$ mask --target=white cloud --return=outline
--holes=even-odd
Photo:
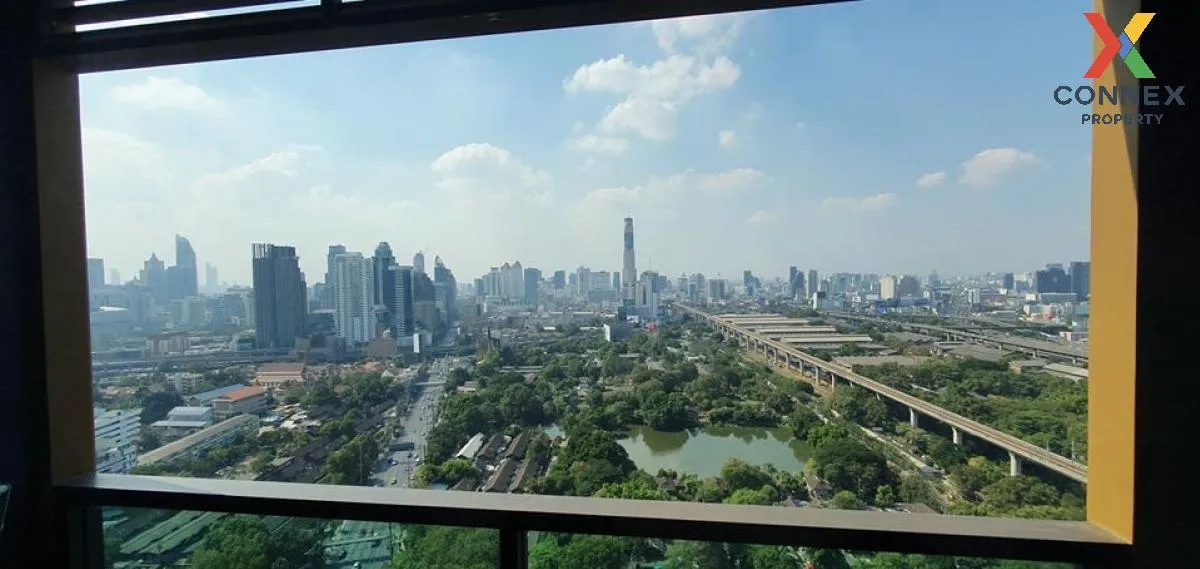
[[[718,133],[718,144],[724,148],[733,148],[737,143],[737,136],[735,132],[730,130],[726,130]]]
[[[867,212],[883,210],[892,207],[898,202],[899,198],[896,193],[881,193],[876,195],[857,197],[833,197],[825,198],[820,205],[822,209],[829,212]]]
[[[84,172],[89,184],[121,186],[126,193],[145,189],[153,192],[153,186],[163,183],[170,178],[171,168],[167,165],[165,152],[156,144],[141,139],[122,131],[89,127],[82,127],[82,141]]]
[[[647,66],[636,65],[621,53],[615,57],[580,66],[563,84],[568,93],[596,92],[624,95],[623,99],[609,109],[599,125],[602,131],[610,134],[631,132],[652,140],[664,140],[674,135],[679,109],[699,94],[729,89],[740,77],[740,69],[728,58],[719,55],[708,64],[692,56],[673,55]]]
[[[672,54],[681,51],[693,51],[703,54],[715,53],[729,49],[739,36],[745,24],[746,16],[739,14],[718,14],[676,18],[651,22],[651,27],[659,46],[665,53]]]
[[[444,153],[431,164],[431,169],[442,177],[439,185],[444,188],[463,190],[478,190],[505,193],[515,184],[526,187],[544,185],[551,179],[547,173],[524,164],[507,150],[487,143],[471,143],[456,147]]]
[[[786,212],[782,208],[762,209],[756,211],[746,219],[748,224],[756,226],[769,226],[777,224],[785,218]]]
[[[151,76],[141,83],[114,87],[110,93],[116,101],[150,110],[175,110],[210,113],[221,110],[221,103],[199,87],[185,82],[179,78]]]
[[[1019,150],[1015,148],[1006,147],[983,150],[962,164],[962,172],[958,182],[973,187],[993,187],[999,184],[1013,172],[1038,164],[1040,160],[1031,152]]]
[[[629,145],[628,141],[624,138],[599,136],[594,134],[587,134],[571,141],[571,146],[577,150],[585,152],[608,154],[619,154],[625,151]]]
[[[272,153],[260,159],[234,167],[222,172],[206,174],[197,180],[197,187],[203,190],[209,190],[220,187],[228,187],[246,182],[256,178],[261,175],[275,175],[293,179],[308,167],[308,155],[313,152],[321,151],[316,147],[301,145],[289,145],[286,149]]]
[[[751,168],[740,168],[724,172],[699,176],[696,184],[699,189],[721,193],[731,193],[750,188],[770,181],[769,177],[761,171]]]
[[[923,175],[916,180],[915,185],[921,188],[930,188],[938,186],[945,182],[947,175],[945,171],[937,171],[939,172],[928,173]]]
[[[750,168],[741,168],[718,173],[704,174],[689,170],[664,177],[652,177],[646,183],[634,186],[601,188],[588,192],[578,204],[579,213],[586,216],[614,212],[618,209],[630,207],[634,205],[655,206],[663,206],[672,200],[678,199],[691,191],[704,191],[718,194],[729,195],[767,182],[771,179],[763,172]]]

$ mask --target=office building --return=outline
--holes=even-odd
[[[340,244],[328,246],[326,260],[326,271],[324,275],[324,286],[319,304],[322,309],[333,310],[334,306],[332,280],[334,258],[338,255],[346,252],[345,246]]]
[[[115,286],[119,286],[123,284],[120,273],[117,268],[114,267],[109,269],[109,284]]]
[[[419,273],[425,273],[425,256],[422,251],[418,251],[413,258],[413,268],[414,272]]]
[[[445,265],[440,256],[435,256],[434,268],[435,303],[448,323],[457,319],[457,295],[458,283],[452,271]]]
[[[104,269],[104,263],[103,259],[97,258],[87,258],[87,271],[89,292],[95,291],[104,286],[105,286]]]
[[[1011,273],[1003,273],[1001,276],[1001,286],[1005,289],[1009,291],[1015,290],[1015,279],[1014,274],[1010,272]]]
[[[1066,293],[1071,292],[1072,281],[1060,264],[1056,265],[1047,265],[1046,269],[1036,271],[1034,274],[1033,285],[1033,292],[1038,293]]]
[[[1086,261],[1077,261],[1069,264],[1070,291],[1076,294],[1078,299],[1082,300],[1088,298],[1090,294],[1090,262]]]
[[[566,280],[567,278],[565,270],[555,270],[551,279],[551,287],[556,290],[563,290],[566,286]]]
[[[168,277],[169,299],[179,299],[197,296],[199,293],[196,254],[188,239],[180,235],[175,235],[175,265],[168,270]]]
[[[393,280],[395,284],[395,310],[391,317],[393,337],[398,338],[411,337],[415,330],[414,313],[414,294],[413,285],[415,270],[413,266],[394,266],[389,269],[394,273]]]
[[[215,417],[222,420],[241,414],[255,413],[266,409],[267,401],[267,389],[257,386],[250,386],[221,395],[212,401],[213,412]]]
[[[94,408],[94,414],[93,429],[95,437],[108,439],[118,446],[136,445],[141,432],[141,408],[105,410],[100,408]]]
[[[159,306],[164,306],[168,299],[165,265],[163,261],[158,258],[153,252],[150,257],[144,262],[139,278],[143,285],[149,288],[155,304]]]
[[[805,290],[807,296],[811,297],[812,294],[820,291],[818,272],[814,269],[810,269],[807,274],[806,286]]]
[[[614,288],[624,292],[623,298],[632,298],[633,294],[633,285],[637,275],[635,254],[633,217],[626,217],[624,221],[623,246],[623,261],[621,274],[624,275],[624,280],[620,282],[620,286],[614,283]]]
[[[539,291],[542,274],[540,270],[535,268],[524,268],[523,280],[524,288],[523,295],[524,303],[536,307],[539,303]]]
[[[299,260],[293,247],[268,244],[253,244],[252,249],[253,296],[253,308],[256,345],[260,348],[293,348],[296,339],[306,336],[307,288],[299,268]]]
[[[375,316],[372,286],[374,282],[370,264],[360,252],[347,252],[334,256],[332,280],[334,300],[335,322],[338,337],[345,339],[349,343],[367,343],[375,337]]]

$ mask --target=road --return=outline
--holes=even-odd
[[[412,451],[385,452],[385,457],[376,464],[376,472],[373,478],[377,486],[408,487],[412,481],[413,474],[425,452],[425,439],[437,420],[436,412],[444,388],[440,385],[430,385],[424,388],[420,396],[410,407],[407,415],[403,421],[403,434],[392,442],[411,443],[415,446]],[[441,383],[447,379],[450,371],[457,365],[466,365],[464,360],[453,358],[440,358],[429,365],[429,377],[424,381],[432,383]]]

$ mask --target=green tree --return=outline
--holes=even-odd
[[[179,394],[172,391],[161,391],[159,392],[146,392],[140,401],[141,410],[140,417],[141,423],[144,425],[158,421],[166,417],[169,411],[175,407],[181,406],[185,403]]]
[[[732,457],[726,461],[720,470],[720,477],[732,493],[742,489],[749,489],[756,490],[762,487],[773,483],[772,477],[761,468]]]
[[[787,547],[759,545],[750,545],[748,551],[749,569],[803,569],[803,563],[796,551]]]
[[[499,533],[494,530],[443,526],[405,526],[406,547],[396,552],[393,562],[393,569],[493,569],[499,566]]]
[[[774,488],[770,486],[764,486],[757,490],[748,488],[741,488],[733,492],[724,502],[728,504],[753,505],[766,506],[772,505],[776,500],[776,492]]]
[[[849,490],[861,499],[871,499],[879,486],[893,484],[896,476],[889,468],[886,458],[879,452],[853,439],[836,439],[819,446],[814,452],[811,460],[816,474],[839,490]]]
[[[804,555],[812,569],[850,569],[850,565],[842,551],[835,549],[806,549]]]
[[[195,569],[275,569],[279,567],[316,569],[323,566],[319,532],[313,522],[305,520],[290,520],[275,531],[270,531],[260,516],[230,515],[220,520],[210,528],[201,544],[191,556],[191,566]]]
[[[866,510],[866,505],[854,492],[847,490],[843,490],[836,493],[830,502],[832,507],[836,509],[849,510]]]
[[[895,492],[891,485],[883,485],[878,487],[874,497],[875,506],[882,508],[890,508],[894,506],[896,501],[895,496]]]
[[[635,476],[623,482],[606,484],[595,493],[595,497],[643,500],[669,500],[670,498],[664,491],[659,488],[649,476]]]

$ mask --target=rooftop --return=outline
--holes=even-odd
[[[304,363],[279,362],[277,363],[265,363],[258,367],[257,374],[262,375],[299,375],[303,373],[305,367]]]
[[[138,464],[151,464],[174,456],[200,443],[221,435],[229,431],[258,421],[257,417],[250,415],[239,415],[168,444],[148,452],[138,457]]]
[[[208,402],[212,400],[247,387],[247,386],[241,383],[219,388],[193,395],[188,397],[190,399],[196,399],[204,402]]]
[[[245,387],[225,394],[217,398],[218,399],[233,401],[238,401],[253,397],[255,397],[266,393],[265,388],[254,386],[249,387]]]

